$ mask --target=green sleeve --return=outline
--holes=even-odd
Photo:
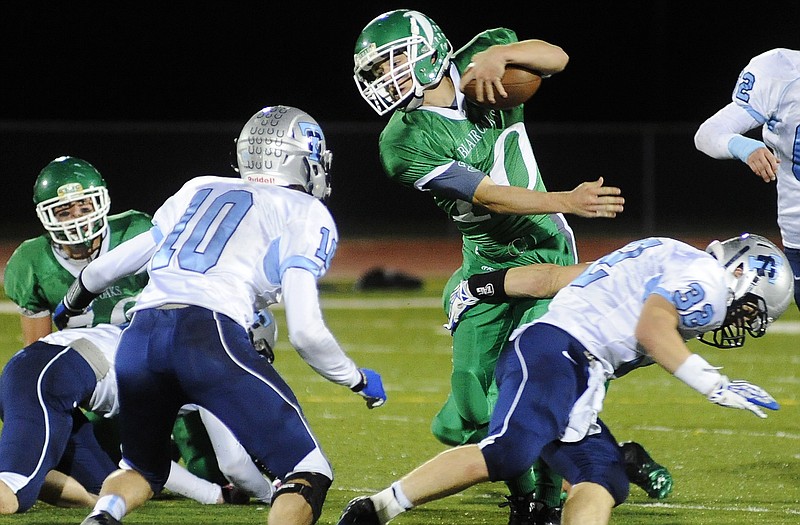
[[[381,161],[385,172],[392,179],[407,187],[414,187],[422,179],[438,168],[454,162],[453,152],[444,145],[445,141],[433,133],[432,129],[437,128],[425,111],[417,110],[409,113],[396,112],[381,135],[379,147]]]
[[[471,61],[473,55],[488,48],[493,45],[502,45],[517,42],[518,39],[514,31],[506,28],[497,28],[484,31],[477,35],[469,42],[464,46],[454,53],[453,61],[459,72],[463,73]]]

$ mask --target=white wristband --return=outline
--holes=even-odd
[[[723,376],[718,372],[718,368],[712,366],[703,358],[696,354],[691,354],[678,368],[673,375],[702,394],[708,396],[717,386],[721,381]]]

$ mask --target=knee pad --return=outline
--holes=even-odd
[[[333,481],[323,474],[309,472],[298,472],[292,474],[285,480],[274,494],[271,503],[272,505],[278,497],[284,494],[295,493],[300,494],[306,501],[312,509],[313,519],[314,524],[319,519],[328,490]],[[298,483],[299,480],[305,481],[305,483]]]

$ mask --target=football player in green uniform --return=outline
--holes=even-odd
[[[363,98],[380,116],[394,110],[379,140],[380,159],[388,176],[404,186],[431,193],[435,202],[456,224],[463,237],[462,266],[451,278],[443,293],[445,308],[461,280],[476,274],[533,263],[573,264],[578,261],[573,236],[562,212],[589,218],[612,218],[623,211],[624,201],[618,188],[605,186],[602,179],[583,183],[569,192],[547,192],[525,129],[523,105],[504,110],[489,109],[465,98],[460,88],[473,79],[479,83],[476,91],[489,101],[505,95],[500,79],[509,63],[536,71],[545,78],[564,70],[569,56],[559,47],[540,40],[519,41],[513,31],[501,28],[482,32],[456,53],[436,22],[418,11],[396,10],[378,16],[367,25],[357,39],[354,55],[354,78]],[[431,425],[436,438],[448,445],[475,443],[484,437],[495,400],[494,370],[499,352],[514,327],[544,314],[550,299],[480,302],[464,314],[453,334],[453,364],[450,395]],[[512,494],[510,523],[556,523],[561,494],[561,479],[542,470],[536,488],[533,476],[507,482]]]
[[[4,280],[6,295],[19,307],[24,346],[29,345],[52,332],[51,314],[81,270],[91,260],[152,227],[150,215],[133,210],[110,216],[110,199],[105,180],[91,164],[77,157],[63,156],[53,160],[42,169],[34,185],[34,200],[37,215],[47,233],[25,241],[14,252],[7,263]],[[220,486],[228,483],[219,470],[210,442],[197,412],[191,412],[186,417],[177,419],[174,433],[177,445],[187,467],[199,480],[183,474],[187,489],[178,491],[206,503],[214,503],[220,494]],[[102,295],[95,299],[88,313],[70,320],[70,326],[93,326],[102,323],[120,325],[126,322],[126,313],[148,280],[147,272],[119,280]],[[115,461],[120,459],[113,423],[87,412],[88,417],[95,423],[98,438]]]
[[[20,307],[23,344],[27,345],[52,332],[51,313],[80,271],[90,260],[151,227],[150,216],[133,210],[109,217],[110,200],[106,184],[99,172],[87,162],[73,157],[59,157],[50,163],[41,171],[34,186],[34,200],[37,215],[48,234],[24,241],[14,252],[8,262],[5,274],[5,287],[7,296]],[[73,320],[73,325],[92,326],[100,323],[121,324],[125,322],[125,313],[134,303],[136,297],[147,281],[147,274],[142,274],[120,280],[112,291],[96,300],[86,317]]]

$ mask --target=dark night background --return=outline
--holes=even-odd
[[[616,227],[655,233],[717,225],[732,229],[774,228],[774,186],[762,183],[739,161],[715,161],[696,151],[691,138],[698,124],[728,102],[737,75],[752,56],[774,47],[800,48],[800,2],[676,1],[657,0],[633,2],[201,2],[10,2],[0,7],[2,94],[0,98],[0,173],[8,191],[0,216],[6,237],[38,231],[30,191],[39,169],[59,154],[73,154],[94,163],[109,182],[114,213],[131,207],[151,212],[189,177],[212,172],[230,175],[228,154],[241,126],[261,106],[281,103],[301,107],[321,123],[334,153],[334,191],[331,207],[344,233],[403,233],[402,223],[409,222],[412,230],[436,234],[453,232],[427,195],[398,187],[384,177],[377,162],[377,136],[384,122],[361,99],[352,80],[352,50],[359,31],[373,17],[394,8],[416,8],[435,19],[457,49],[483,28],[512,27],[520,38],[540,38],[562,46],[571,57],[566,71],[549,79],[526,107],[529,132],[549,190],[566,190],[602,174],[608,183],[622,187],[629,203],[624,216],[613,223],[572,219],[576,231]]]

